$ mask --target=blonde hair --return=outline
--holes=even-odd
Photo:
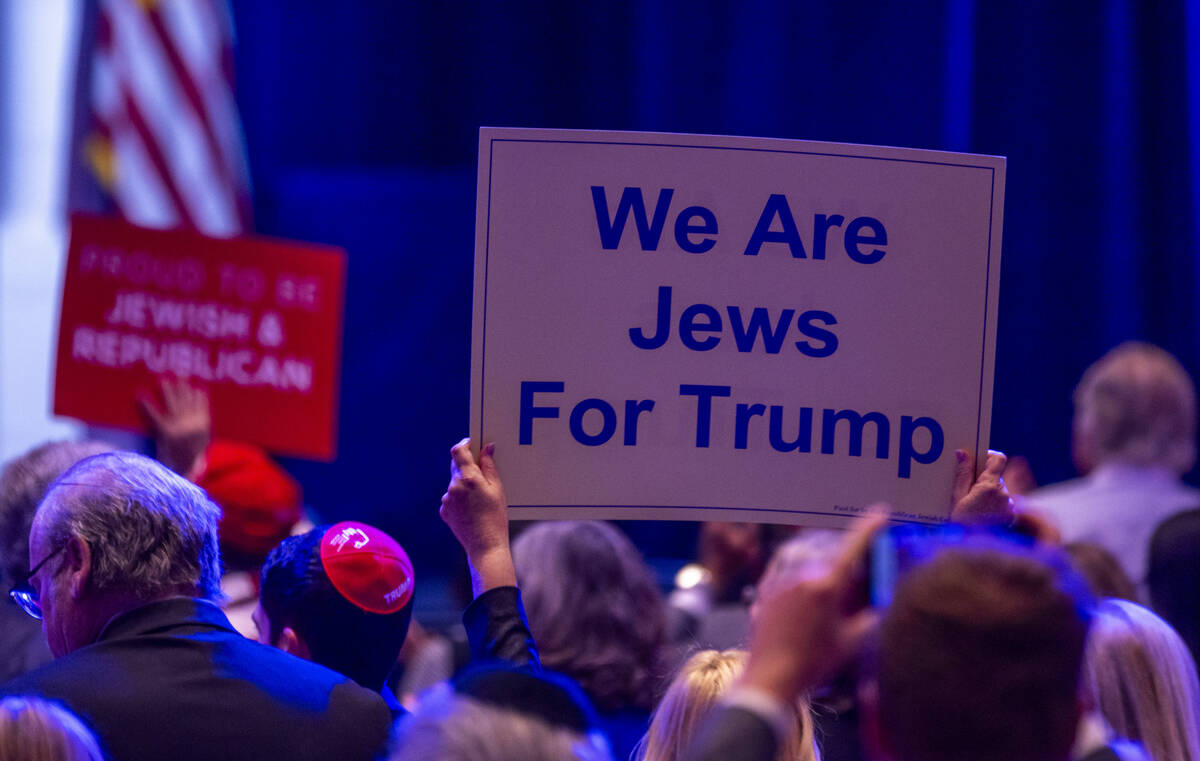
[[[696,653],[685,663],[669,686],[654,712],[648,731],[639,745],[636,756],[639,761],[679,761],[721,696],[727,692],[745,668],[747,653],[742,650],[704,650]],[[780,761],[820,761],[814,741],[812,720],[806,702],[797,705],[795,730],[776,757]]]
[[[1200,761],[1200,694],[1195,663],[1182,640],[1168,624],[1148,609],[1127,601],[1107,598],[1098,605],[1088,637],[1085,662],[1085,675],[1098,709],[1119,736],[1140,742],[1154,759],[1174,761]]]
[[[94,737],[78,718],[61,706],[33,697],[13,696],[0,700],[0,761],[103,761],[103,756]]]

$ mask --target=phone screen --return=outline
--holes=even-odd
[[[992,528],[965,527],[959,524],[927,525],[902,524],[893,526],[879,533],[874,539],[869,562],[869,599],[872,607],[885,608],[891,603],[896,583],[911,569],[933,556],[939,549],[962,542],[969,536],[989,535],[1003,540],[1028,545],[1032,540],[1028,537],[1002,529]]]

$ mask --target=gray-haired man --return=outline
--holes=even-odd
[[[63,702],[92,725],[112,761],[144,759],[372,759],[386,741],[391,716],[380,697],[323,668],[253,642],[237,634],[211,599],[217,594],[220,567],[217,543],[218,508],[197,487],[150,459],[130,453],[110,453],[87,458],[68,470],[51,488],[36,513],[30,539],[30,579],[13,591],[13,598],[31,614],[43,616],[43,630],[56,661],[0,687],[3,694],[37,694]]]
[[[1029,503],[1057,522],[1065,542],[1093,542],[1112,553],[1135,583],[1146,580],[1148,547],[1155,528],[1171,515],[1200,506],[1200,491],[1183,484],[1180,475],[1190,470],[1196,459],[1197,400],[1194,384],[1180,363],[1164,350],[1146,343],[1129,342],[1118,346],[1086,370],[1076,391],[1073,430],[1073,453],[1078,469],[1086,476],[1040,489],[1029,496]]]

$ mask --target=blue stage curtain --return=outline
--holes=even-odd
[[[428,526],[438,553],[449,536],[432,528],[446,476],[447,449],[467,428],[474,168],[479,125],[649,130],[734,134],[869,143],[998,154],[1009,158],[992,444],[1029,457],[1042,483],[1069,477],[1070,394],[1088,363],[1123,339],[1139,338],[1164,345],[1194,373],[1199,367],[1196,244],[1200,222],[1200,17],[1196,2],[1119,0],[989,3],[967,0],[681,1],[365,3],[323,0],[283,6],[266,0],[234,0],[239,36],[237,69],[261,232],[343,244],[351,251],[340,460],[332,465],[293,463],[314,503],[332,517],[353,513],[398,531],[402,524]]]

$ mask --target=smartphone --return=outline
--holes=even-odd
[[[867,572],[868,599],[871,606],[884,609],[891,603],[896,583],[911,569],[927,560],[943,547],[961,543],[969,537],[984,535],[1026,546],[1034,542],[1030,537],[1004,529],[992,527],[968,527],[958,524],[927,525],[915,524],[898,524],[878,533],[872,543]]]

